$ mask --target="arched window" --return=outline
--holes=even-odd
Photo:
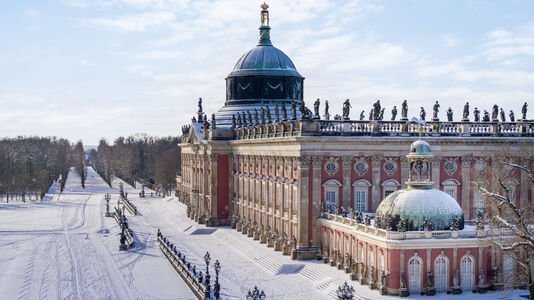
[[[371,184],[369,181],[362,179],[357,181],[352,184],[354,188],[354,202],[352,207],[356,210],[358,211],[362,211],[363,212],[368,211],[367,205],[368,195],[368,191]]]
[[[410,259],[408,265],[408,271],[409,291],[410,293],[416,295],[414,294],[419,294],[421,290],[420,285],[421,287],[421,267],[422,263],[419,257],[415,256]]]
[[[446,258],[442,255],[441,255],[436,258],[434,263],[435,281],[435,287],[437,292],[445,292],[447,291],[448,283],[448,267]]]
[[[369,255],[368,266],[370,267],[375,265],[374,258],[374,253],[371,251],[369,251]]]
[[[505,255],[503,261],[503,278],[505,286],[505,288],[509,289],[514,287],[515,279],[515,265],[514,258],[509,255]]]
[[[384,198],[388,196],[394,192],[397,191],[400,186],[400,183],[397,181],[393,179],[388,179],[390,180],[387,180],[382,183],[383,191],[383,198]]]
[[[457,180],[453,179],[448,179],[443,182],[442,183],[443,187],[443,191],[448,194],[456,200],[457,200],[457,195],[458,187],[460,184]]]
[[[359,260],[361,263],[364,262],[364,250],[362,246],[360,244],[359,251]]]
[[[473,270],[474,268],[473,263],[473,259],[469,256],[465,255],[461,260],[461,287],[463,291],[472,291],[473,289]]]
[[[338,199],[339,187],[342,186],[340,182],[334,179],[330,179],[332,180],[329,180],[323,184],[325,195],[324,194],[325,203],[325,207],[327,211],[331,211],[337,204]]]

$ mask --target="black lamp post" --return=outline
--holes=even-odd
[[[337,296],[339,300],[350,300],[354,299],[354,295],[355,291],[353,287],[348,285],[346,281],[343,285],[344,286],[339,286],[336,292]]]
[[[260,292],[256,285],[252,291],[249,290],[246,299],[249,300],[265,300],[266,298],[266,296],[263,290]]]
[[[215,299],[219,299],[220,286],[219,283],[218,279],[220,270],[221,268],[220,264],[218,260],[217,259],[214,265],[215,270],[216,274],[216,279],[214,287],[214,295]]]
[[[205,256],[204,257],[206,264],[205,286],[205,298],[208,299],[209,299],[211,295],[210,286],[209,264],[209,263],[211,259],[209,252],[206,252]]]

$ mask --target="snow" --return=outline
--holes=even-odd
[[[79,176],[73,170],[69,173],[64,192],[59,195],[57,187],[52,188],[45,201],[35,202],[0,204],[0,299],[64,299],[194,299],[193,294],[164,258],[156,243],[156,232],[158,227],[199,270],[205,271],[204,254],[209,250],[213,263],[218,259],[221,264],[221,295],[223,299],[244,299],[244,295],[256,285],[265,291],[268,299],[335,299],[335,289],[349,279],[347,274],[319,261],[295,261],[238,232],[227,227],[208,228],[185,217],[186,208],[175,197],[159,198],[139,198],[137,190],[123,182],[125,189],[130,192],[128,197],[138,208],[140,215],[134,216],[127,213],[130,227],[134,230],[135,247],[127,251],[118,251],[119,239],[119,228],[113,219],[104,217],[105,206],[104,193],[112,193],[111,207],[117,204],[119,178],[113,179],[111,188],[89,167],[85,190],[81,188]],[[501,299],[508,294],[502,292],[490,292],[484,295],[463,292],[461,296],[440,294],[432,299]],[[356,290],[356,299],[398,299],[398,296],[380,296],[376,290],[372,291],[354,282],[349,282]],[[526,291],[513,291],[509,299],[518,299],[518,295]],[[212,284],[215,275],[211,266]],[[411,296],[410,298],[427,298],[424,296]]]

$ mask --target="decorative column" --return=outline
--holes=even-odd
[[[312,235],[313,245],[319,245],[321,238],[321,234],[320,230],[316,230],[319,228],[319,224],[318,219],[321,215],[321,200],[322,196],[321,191],[322,182],[321,179],[321,168],[323,160],[323,156],[317,156],[313,157],[312,164],[312,195],[313,199],[312,220]]]
[[[351,198],[351,169],[353,158],[354,157],[342,157],[342,185],[343,183],[342,190],[342,206],[347,209],[351,206],[350,204],[352,199]]]
[[[528,206],[529,205],[528,200],[528,193],[530,186],[530,181],[528,173],[523,171],[520,171],[520,195],[519,206],[520,208],[524,208]],[[529,167],[529,163],[528,159],[524,159],[519,163],[523,166],[525,166]]]
[[[471,165],[472,157],[462,157],[461,160],[462,168],[461,172],[462,178],[462,195],[461,206],[465,216],[467,220],[470,218],[470,212],[472,208],[470,206],[470,199],[471,181],[470,177],[471,173]]]
[[[374,212],[376,209],[381,200],[380,189],[381,191],[380,179],[381,181],[380,177],[381,165],[382,157],[371,157],[372,163],[372,203],[371,212]]]
[[[458,265],[458,248],[456,247],[453,248],[453,252],[452,269],[452,273],[453,275],[456,270]]]
[[[299,158],[297,170],[298,174],[298,191],[299,195],[298,212],[297,216],[298,220],[298,230],[297,243],[299,247],[307,247],[309,242],[310,237],[308,237],[309,229],[309,222],[311,222],[309,213],[309,207],[311,199],[309,199],[309,169],[311,158],[306,156]]]
[[[217,173],[217,167],[218,154],[210,154],[209,157],[211,169],[209,181],[209,192],[210,196],[208,201],[207,216],[208,220],[212,218],[217,218],[217,186],[218,182]]]
[[[400,181],[401,187],[403,189],[407,187],[405,181],[407,181],[409,176],[409,163],[406,157],[405,156],[401,156],[400,158],[401,172],[401,183]]]
[[[442,159],[442,157],[440,156],[438,157],[434,157],[434,158],[431,163],[432,167],[432,171],[431,173],[433,184],[433,188],[439,190],[441,181],[440,180],[440,163]]]

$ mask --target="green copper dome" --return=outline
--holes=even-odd
[[[435,189],[421,189],[413,187],[411,188],[399,190],[389,195],[381,202],[376,211],[376,216],[380,218],[383,222],[389,218],[391,218],[393,226],[393,230],[397,230],[397,225],[402,218],[406,223],[407,231],[423,231],[423,224],[426,218],[433,226],[433,230],[449,230],[450,226],[454,219],[458,220],[460,231],[464,226],[464,215],[462,210],[457,201],[445,192]]]
[[[246,53],[239,59],[229,77],[254,75],[279,76],[287,76],[302,77],[297,71],[295,66],[289,57],[283,52],[277,48],[271,45],[259,45]]]
[[[429,143],[425,141],[419,140],[411,144],[410,149],[410,155],[428,156],[431,155],[431,152]]]

